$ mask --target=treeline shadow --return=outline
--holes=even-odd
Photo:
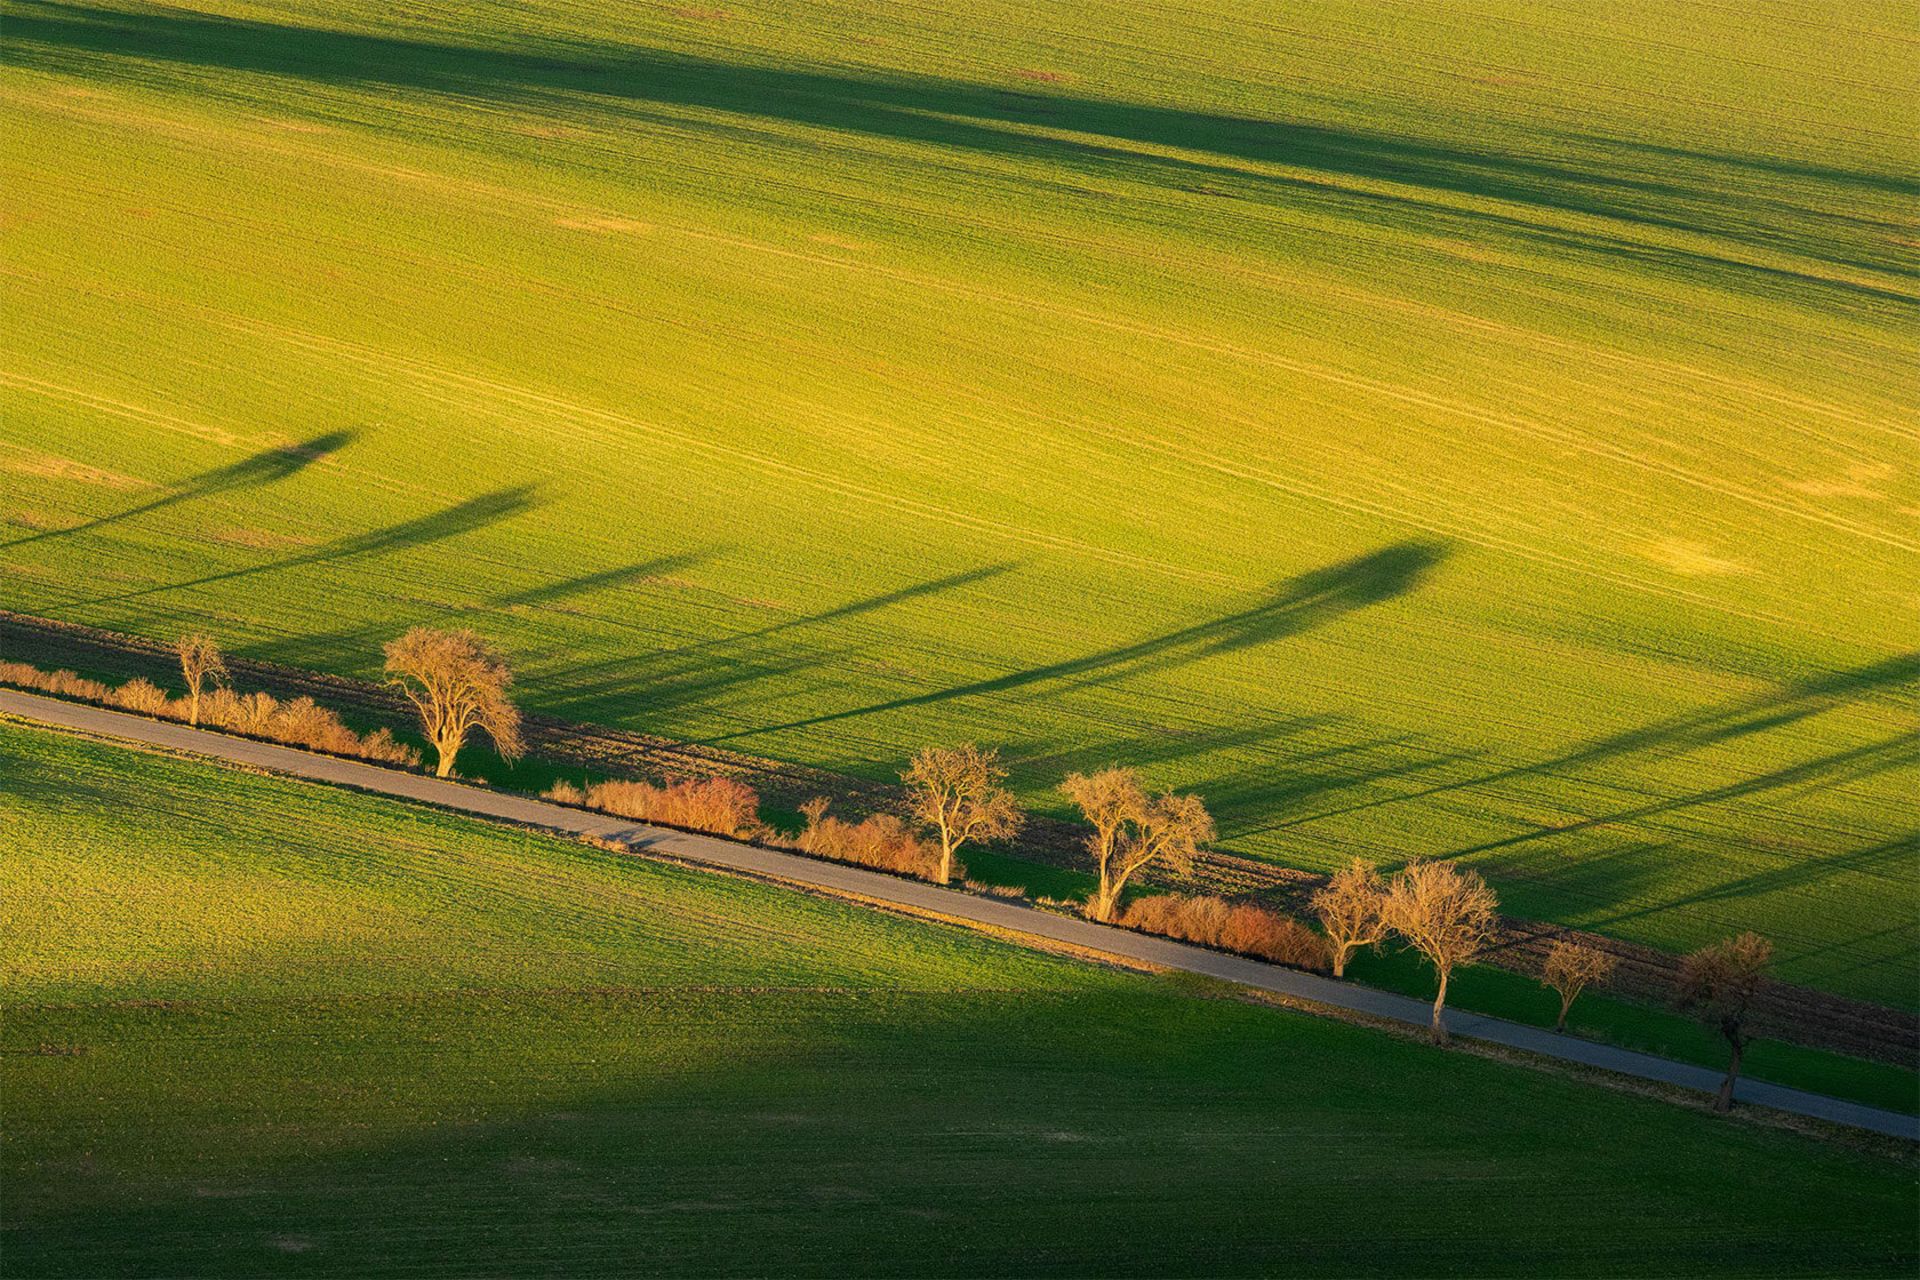
[[[758,65],[648,47],[548,38],[522,48],[474,46],[206,15],[91,10],[50,0],[25,0],[8,12],[8,58],[20,64],[99,73],[98,58],[116,59],[118,74],[151,79],[156,68],[219,69],[338,85],[382,87],[539,104],[559,95],[584,95],[605,103],[697,109],[1010,157],[1026,157],[1088,173],[1123,172],[1205,195],[1250,197],[1266,192],[1304,201],[1346,200],[1379,216],[1402,210],[1430,225],[1436,219],[1532,237],[1590,253],[1619,255],[1768,291],[1786,283],[1840,299],[1912,302],[1910,295],[1866,282],[1771,266],[1705,250],[1650,245],[1627,236],[1554,228],[1409,195],[1368,193],[1270,172],[1280,165],[1325,177],[1388,181],[1410,190],[1489,198],[1543,212],[1594,215],[1617,223],[1716,235],[1754,248],[1781,249],[1851,269],[1920,276],[1898,253],[1867,236],[1847,247],[1832,238],[1827,207],[1792,208],[1802,230],[1756,217],[1753,197],[1713,180],[1716,164],[1741,172],[1768,163],[1745,157],[1600,146],[1603,158],[1581,163],[1553,158],[1549,147],[1525,155],[1321,124],[1091,98],[1060,90],[1029,92],[951,79]],[[1798,175],[1849,191],[1920,195],[1920,183],[1900,175],[1809,169]],[[1037,123],[1060,131],[1048,137],[1031,132]],[[1778,192],[1766,208],[1786,206]]]
[[[350,444],[358,433],[351,431],[337,431],[320,435],[296,445],[267,449],[225,466],[209,469],[169,486],[161,495],[126,509],[62,529],[46,530],[0,544],[1,550],[49,540],[77,536],[195,500],[272,484],[292,477]]]
[[[540,506],[535,485],[520,485],[500,489],[456,503],[438,511],[369,531],[337,538],[308,550],[261,563],[189,579],[91,598],[83,603],[94,605],[121,603],[165,593],[230,582],[276,572],[421,547],[482,529]]]
[[[1251,605],[1140,640],[1061,661],[1034,666],[984,680],[722,735],[709,741],[719,742],[804,728],[969,698],[1057,685],[1056,691],[1159,674],[1210,658],[1271,643],[1333,621],[1353,611],[1389,600],[1415,589],[1448,553],[1446,543],[1414,540],[1401,543],[1287,580]]]
[[[858,656],[852,645],[838,642],[798,649],[790,642],[812,629],[838,625],[911,602],[960,591],[1015,570],[1018,562],[993,563],[917,582],[762,626],[689,644],[580,664],[547,677],[545,703],[555,714],[569,718],[616,724],[628,718],[637,705],[654,717],[685,707],[707,705],[749,685],[831,667]]]

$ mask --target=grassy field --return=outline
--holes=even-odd
[[[0,725],[4,1003],[4,1249],[9,1275],[672,1272],[955,1273],[1910,1274],[1915,1262],[1911,1165],[1316,1018],[1224,1000],[1203,984],[1122,974],[783,890],[663,866],[344,793]]]
[[[416,621],[473,624],[515,653],[530,707],[879,776],[923,742],[971,737],[1006,745],[1036,801],[1065,769],[1122,760],[1210,798],[1230,849],[1318,869],[1350,856],[1460,855],[1498,884],[1510,909],[1676,950],[1748,926],[1777,939],[1783,977],[1913,1009],[1920,933],[1920,776],[1915,157],[1909,140],[1920,23],[1900,4],[1590,6],[1142,3],[945,5],[255,4],[96,8],[9,0],[0,145],[0,605],[151,635],[210,626],[246,654],[367,675],[383,640]]]

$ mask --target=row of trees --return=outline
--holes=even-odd
[[[1435,1044],[1447,1041],[1444,1010],[1453,973],[1486,953],[1502,936],[1497,897],[1479,874],[1449,861],[1414,860],[1389,878],[1356,858],[1313,894],[1309,902],[1325,936],[1330,967],[1338,979],[1355,953],[1397,936],[1432,965],[1437,979],[1429,1032]],[[1089,774],[1072,773],[1060,787],[1092,829],[1086,844],[1098,882],[1086,910],[1095,921],[1110,921],[1130,881],[1150,864],[1179,875],[1189,872],[1199,851],[1215,835],[1215,825],[1199,796],[1148,792],[1136,770],[1116,767]],[[958,850],[966,843],[1016,835],[1024,820],[995,752],[967,746],[921,750],[903,774],[914,816],[937,833],[941,855],[938,880],[948,882]],[[1751,1039],[1748,1017],[1771,956],[1771,944],[1751,932],[1701,949],[1684,959],[1674,990],[1675,1004],[1697,1014],[1728,1042],[1729,1066],[1715,1108],[1728,1109],[1743,1055]],[[1554,1030],[1564,1031],[1570,1009],[1582,991],[1610,981],[1618,964],[1612,955],[1579,941],[1562,939],[1552,943],[1539,976],[1561,998]]]
[[[1442,1015],[1452,973],[1494,945],[1501,935],[1497,897],[1478,874],[1446,861],[1413,861],[1389,879],[1357,857],[1312,895],[1311,905],[1327,939],[1333,976],[1341,978],[1350,959],[1359,950],[1378,947],[1391,935],[1398,935],[1434,967],[1438,981],[1430,1032],[1437,1042],[1446,1038]],[[1563,1032],[1573,1001],[1589,986],[1606,984],[1616,968],[1615,957],[1587,944],[1565,939],[1553,942],[1542,968],[1541,980],[1561,997],[1554,1030]]]
[[[1353,955],[1396,936],[1431,963],[1437,979],[1429,1035],[1438,1044],[1447,1040],[1443,1015],[1452,974],[1480,956],[1502,936],[1496,895],[1478,874],[1448,861],[1412,861],[1389,878],[1357,858],[1313,894],[1309,902],[1324,934],[1333,975],[1342,978]],[[1149,791],[1136,769],[1114,767],[1091,773],[1071,773],[1059,788],[1092,829],[1085,843],[1098,881],[1085,909],[1092,920],[1111,922],[1129,884],[1144,868],[1185,875],[1216,827],[1199,796]],[[511,760],[523,749],[520,714],[507,695],[513,675],[501,655],[472,632],[416,627],[383,648],[388,681],[410,702],[436,755],[436,776],[450,775],[459,750],[476,730],[485,734],[501,757]],[[920,750],[902,774],[912,816],[938,843],[934,880],[950,883],[963,846],[1011,839],[1026,823],[997,752],[968,744]],[[1675,989],[1676,1004],[1697,1014],[1728,1042],[1731,1059],[1715,1108],[1727,1110],[1750,1035],[1749,1014],[1772,954],[1769,942],[1746,933],[1686,956]],[[1584,989],[1610,981],[1616,960],[1594,947],[1565,939],[1552,944],[1541,977],[1561,998],[1555,1030],[1564,1030],[1569,1010]],[[196,725],[204,686],[226,676],[225,660],[211,637],[183,637],[177,649]]]

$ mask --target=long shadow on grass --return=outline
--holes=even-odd
[[[295,666],[315,666],[335,670],[352,670],[368,661],[381,644],[413,625],[465,626],[497,609],[537,609],[607,593],[700,563],[709,554],[703,551],[665,555],[627,565],[556,580],[497,595],[485,605],[413,611],[400,617],[326,632],[316,632],[249,646],[239,651],[243,657]],[[619,616],[601,612],[591,618],[595,624],[626,625]]]
[[[271,484],[291,477],[350,444],[357,434],[352,431],[337,431],[318,436],[297,445],[272,448],[227,465],[205,471],[174,484],[160,496],[124,510],[61,529],[47,530],[0,544],[1,550],[53,539],[76,536],[194,500]]]
[[[1619,227],[1713,234],[1768,253],[1784,249],[1839,266],[1903,276],[1919,275],[1870,234],[1839,242],[1825,210],[1855,195],[1920,194],[1920,182],[1891,174],[1814,170],[1796,176],[1826,184],[1834,193],[1793,208],[1777,192],[1768,208],[1786,208],[1786,218],[1759,218],[1739,174],[1767,163],[1746,157],[1654,152],[1604,140],[1585,163],[1544,158],[1561,139],[1544,139],[1536,154],[1502,153],[1350,128],[1078,97],[1063,89],[1032,93],[955,80],[752,65],[651,48],[550,39],[518,48],[488,48],[201,15],[104,12],[56,2],[13,5],[8,16],[9,58],[17,64],[154,81],[168,66],[296,77],[326,84],[421,91],[545,104],[556,94],[582,95],[609,105],[644,103],[780,120],[815,128],[1042,161],[1091,174],[1135,176],[1207,196],[1368,201],[1348,208],[1387,214],[1403,204],[1430,230],[1435,218],[1473,224],[1475,216],[1452,199],[1428,200],[1417,192],[1490,198],[1543,213],[1603,216]],[[1873,284],[1762,264],[1707,249],[1650,246],[1627,235],[1556,229],[1553,239],[1588,252],[1649,258],[1742,287],[1791,285],[1830,299],[1913,300]],[[1392,183],[1403,195],[1328,186],[1328,178]]]
[[[1717,707],[1658,720],[1641,727],[1607,736],[1558,755],[1442,783],[1400,795],[1324,811],[1280,824],[1288,826],[1341,816],[1381,806],[1415,801],[1529,777],[1558,775],[1624,758],[1655,761],[1785,727],[1856,702],[1920,684],[1920,650],[1847,669],[1820,673],[1784,684],[1777,690],[1741,698]]]
[[[260,564],[177,582],[95,598],[84,603],[95,605],[117,603],[164,593],[217,584],[288,569],[410,549],[469,533],[524,513],[539,505],[533,485],[521,485],[498,490],[448,506],[443,510],[375,530],[339,538],[305,552]]]
[[[802,728],[973,697],[1062,684],[1099,684],[1160,673],[1213,657],[1270,643],[1337,620],[1350,612],[1396,598],[1416,588],[1448,552],[1444,543],[1410,540],[1291,579],[1251,606],[1124,645],[967,684],[713,738],[715,742]]]
[[[1532,830],[1456,850],[1450,857],[1466,857],[1507,849],[1541,839],[1636,822],[1690,808],[1719,803],[1789,787],[1803,791],[1829,788],[1920,765],[1920,732],[1912,732],[1815,757],[1728,784],[1622,808],[1570,823],[1542,826]]]
[[[858,656],[848,647],[804,653],[766,647],[771,638],[846,621],[910,602],[965,589],[1013,570],[1015,562],[1000,562],[920,582],[742,632],[650,654],[614,658],[581,665],[542,682],[555,690],[543,702],[554,714],[585,720],[616,720],[639,705],[654,713],[679,707],[707,703],[733,689],[822,667],[838,660]]]

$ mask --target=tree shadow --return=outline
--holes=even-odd
[[[1007,561],[988,565],[911,585],[756,629],[699,642],[666,652],[670,654],[686,654],[748,643],[782,633],[861,616],[913,600],[954,590],[1007,573],[1018,567],[1018,562]]]
[[[700,564],[714,553],[711,549],[661,556],[623,566],[545,583],[494,597],[491,604],[501,607],[542,606],[627,585],[634,582],[669,574]]]
[[[1834,856],[1786,858],[1783,865],[1746,875],[1664,901],[1653,906],[1624,909],[1592,921],[1591,928],[1603,929],[1652,915],[1698,906],[1805,888],[1842,875],[1856,875],[1881,882],[1888,894],[1910,892],[1913,868],[1920,865],[1920,833],[1911,833],[1882,842],[1868,845]],[[1850,944],[1838,941],[1831,946],[1844,947]],[[1910,924],[1902,927],[1910,930],[1920,926]]]
[[[186,580],[91,599],[85,604],[96,605],[120,602],[241,579],[272,572],[414,548],[469,533],[524,513],[540,505],[533,484],[505,488],[454,504],[444,510],[379,529],[339,538],[314,549],[265,563]]]
[[[1920,650],[1845,669],[1821,673],[1785,684],[1779,689],[1739,699],[1722,706],[1668,718],[1605,737],[1554,757],[1449,781],[1397,796],[1355,804],[1316,815],[1321,818],[1343,816],[1376,807],[1420,800],[1524,778],[1557,774],[1627,757],[1665,758],[1793,724],[1859,700],[1920,682]],[[1787,770],[1781,780],[1792,781],[1794,770]]]
[[[1264,645],[1333,621],[1350,612],[1400,596],[1416,588],[1448,552],[1443,542],[1407,541],[1291,579],[1249,607],[1125,645],[976,682],[779,724],[738,731],[709,740],[719,742],[819,725],[983,695],[1005,693],[1066,681],[1079,685],[1102,684],[1163,672],[1214,657]]]
[[[1770,204],[1800,222],[1755,217],[1753,196],[1712,173],[1712,164],[1765,166],[1767,161],[1680,151],[1667,154],[1605,139],[1591,145],[1596,157],[1587,162],[1482,149],[1322,124],[1087,98],[1059,89],[1032,93],[944,78],[754,65],[641,46],[548,39],[521,47],[478,47],[221,17],[94,11],[47,0],[31,0],[9,10],[8,53],[16,64],[151,80],[168,68],[216,68],[348,86],[388,87],[478,98],[545,103],[557,94],[574,94],[637,111],[639,104],[757,117],[905,142],[1039,160],[1072,170],[1143,177],[1186,191],[1224,197],[1270,194],[1385,212],[1401,207],[1423,219],[1475,220],[1455,199],[1431,200],[1417,193],[1492,198],[1523,210],[1596,216],[1621,224],[1708,233],[1756,249],[1791,252],[1846,268],[1920,276],[1872,236],[1845,247],[1834,238],[1825,203],[1794,205],[1777,193]],[[1663,262],[1731,284],[1791,282],[1834,299],[1913,300],[1870,283],[1772,267],[1707,249],[1657,248],[1621,236],[1557,231],[1560,242],[1583,250]],[[1858,192],[1920,195],[1920,184],[1902,176],[1807,168],[1795,176]],[[1327,177],[1393,184],[1402,195],[1325,182]],[[1545,228],[1518,217],[1512,225],[1536,234]]]
[[[337,431],[320,435],[297,445],[270,448],[228,465],[205,471],[174,484],[160,496],[130,508],[62,529],[46,530],[0,544],[0,551],[46,540],[76,536],[194,500],[271,484],[291,477],[350,444],[358,433],[351,431]]]
[[[1785,788],[1826,789],[1920,764],[1920,732],[1912,732],[1805,760],[1728,784],[1636,805],[1566,824],[1544,825],[1526,832],[1456,850],[1447,857],[1468,857],[1505,849],[1543,839],[1636,822],[1682,810],[1732,800]]]
[[[737,688],[817,669],[856,655],[849,647],[801,653],[788,649],[768,650],[766,640],[813,627],[843,622],[901,604],[965,588],[1013,570],[1014,562],[1002,562],[919,582],[751,630],[645,654],[617,657],[579,665],[544,680],[543,706],[561,717],[617,724],[628,710],[640,705],[653,714],[706,703]]]

